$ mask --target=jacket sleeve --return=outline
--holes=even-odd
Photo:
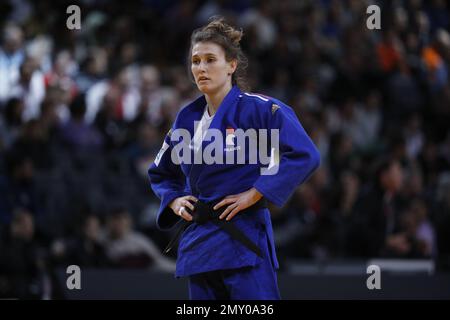
[[[262,117],[268,129],[279,129],[279,152],[274,155],[274,166],[268,170],[267,174],[261,174],[253,186],[268,200],[279,207],[284,205],[297,187],[309,177],[320,164],[320,153],[307,134],[301,124],[294,111],[289,107],[280,103],[276,104],[271,102],[269,106],[265,105],[263,109],[264,115]]]
[[[184,196],[189,194],[186,189],[186,179],[179,164],[172,163],[171,154],[173,145],[171,142],[170,135],[173,129],[173,127],[166,136],[162,146],[155,159],[148,171],[151,187],[156,196],[161,200],[160,208],[157,217],[157,227],[162,230],[171,228],[180,218],[176,216],[170,207],[168,207],[172,200],[178,197]]]

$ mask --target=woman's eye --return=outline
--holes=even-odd
[[[208,58],[207,61],[209,63],[213,62],[214,60],[214,58]]]
[[[194,60],[191,62],[195,65],[199,64],[199,60]]]

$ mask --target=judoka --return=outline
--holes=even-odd
[[[292,109],[278,99],[245,92],[240,73],[243,63],[239,42],[242,32],[231,27],[222,19],[215,19],[206,26],[195,31],[192,36],[190,53],[192,74],[197,87],[204,94],[180,110],[154,162],[148,170],[151,186],[161,203],[157,218],[158,228],[165,230],[177,226],[179,240],[175,277],[189,277],[189,291],[191,299],[280,299],[276,273],[279,266],[276,255],[268,202],[280,207],[284,205],[297,187],[309,177],[320,164],[320,155]],[[245,139],[237,139],[236,132],[247,129],[266,130],[270,132],[265,138],[259,135],[250,135]],[[209,154],[211,159],[194,160]],[[171,241],[167,250],[175,246],[175,241]]]

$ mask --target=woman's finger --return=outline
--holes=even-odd
[[[239,205],[236,207],[235,207],[227,217],[226,220],[228,221],[232,219],[240,210],[241,212],[241,209]]]
[[[198,200],[197,198],[191,195],[186,197],[187,200],[191,200],[195,202],[199,201]]]
[[[183,206],[181,207],[180,207],[179,211],[179,215],[184,219],[188,221],[191,221],[192,220],[192,216],[187,212],[184,206]]]
[[[235,203],[234,203],[230,205],[225,209],[225,210],[219,217],[219,219],[223,219],[225,217],[237,206],[239,205]]]
[[[214,206],[213,209],[216,210],[218,209],[224,205],[229,204],[235,202],[235,199],[233,198],[226,198],[224,199]]]
[[[194,211],[194,207],[192,203],[191,202],[187,200],[183,200],[183,206],[187,207],[192,211]]]
[[[190,215],[185,209],[183,213],[183,218],[188,221],[192,221],[193,219],[192,215]]]

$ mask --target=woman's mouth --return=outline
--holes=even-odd
[[[205,77],[199,77],[198,80],[198,82],[202,82],[210,80],[209,78]]]

